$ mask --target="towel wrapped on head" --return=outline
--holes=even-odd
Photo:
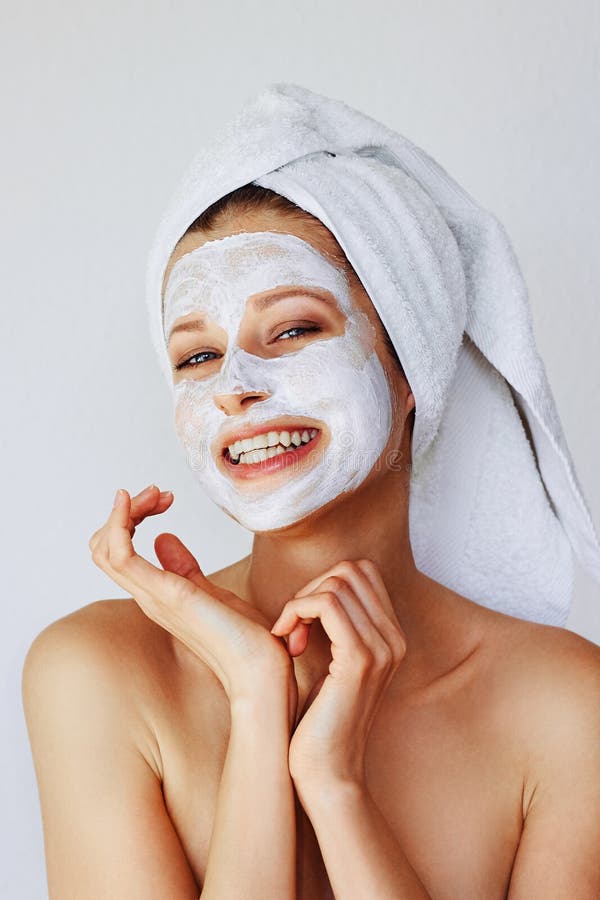
[[[506,232],[494,215],[480,207],[428,154],[398,133],[348,105],[293,84],[276,83],[251,98],[192,161],[160,223],[147,263],[147,298],[152,339],[168,382],[173,380],[163,332],[163,278],[174,247],[195,219],[218,199],[250,182],[277,192],[319,219],[333,234],[365,288],[395,348],[415,398],[409,514],[410,539],[416,566],[422,572],[482,605],[529,620],[563,626],[569,613],[573,576],[573,551],[583,566],[600,582],[600,545],[572,460],[543,364],[536,347],[525,282]]]

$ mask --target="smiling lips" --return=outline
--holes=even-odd
[[[230,473],[236,477],[246,478],[258,476],[283,469],[305,457],[317,442],[321,433],[319,429],[302,427],[297,429],[277,431],[273,430],[236,441],[227,447],[222,456]]]

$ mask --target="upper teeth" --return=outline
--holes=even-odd
[[[317,433],[317,429],[312,428],[301,431],[271,431],[240,440],[228,446],[230,457],[234,460],[245,463],[260,462],[286,450],[292,444],[297,447],[302,443],[308,443]]]

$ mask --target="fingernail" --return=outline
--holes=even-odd
[[[151,491],[152,488],[157,487],[156,485],[152,483],[142,490],[141,494],[145,494]]]
[[[113,504],[113,508],[116,508],[122,496],[122,490],[118,489],[115,495],[114,501]]]

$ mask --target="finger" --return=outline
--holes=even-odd
[[[318,587],[318,592],[333,592],[337,597],[358,633],[366,644],[371,647],[377,644],[377,638],[375,634],[376,626],[349,581],[339,575],[330,575],[321,582]]]
[[[106,561],[110,569],[111,577],[126,590],[147,603],[166,602],[173,602],[182,596],[186,582],[177,575],[158,568],[137,554],[132,543],[130,529],[130,520],[131,499],[127,491],[123,489],[119,493],[109,520],[109,528],[106,535],[105,548]]]
[[[390,597],[378,566],[371,559],[358,559],[356,564],[360,569],[368,580],[387,613],[393,617],[396,622],[398,620]]]
[[[354,565],[360,570],[371,585],[373,592],[372,596],[376,601],[380,613],[374,614],[381,630],[385,635],[388,642],[400,660],[405,656],[408,644],[406,636],[397,615],[378,566],[372,561],[368,559],[361,559],[356,561]]]
[[[132,499],[126,491],[129,502],[129,520],[127,525],[130,537],[133,537],[136,528],[147,516],[160,514],[166,510],[173,501],[173,494],[169,491],[161,493],[156,485],[150,485]],[[115,513],[116,505],[115,505],[107,522],[108,527],[119,515],[121,510],[119,506],[119,514]]]
[[[201,569],[197,560],[191,552],[176,535],[169,533],[162,533],[155,538],[154,545],[155,552],[163,568],[188,579],[198,586],[208,589],[211,585]]]
[[[100,552],[107,557],[102,566],[114,581],[128,591],[148,616],[177,637],[205,660],[208,654],[220,671],[219,660],[207,648],[231,642],[231,619],[223,615],[224,602],[212,596],[212,592],[175,573],[157,567],[135,552],[128,529],[131,499],[126,491],[122,491],[116,506],[109,538]],[[202,634],[199,639],[196,632],[200,622]],[[224,604],[234,608],[235,603]],[[240,606],[244,605],[243,601],[237,600]]]
[[[132,538],[136,528],[146,516],[159,514],[165,511],[173,501],[173,495],[171,491],[160,492],[156,485],[151,485],[131,500],[129,532]],[[116,496],[112,510],[105,524],[93,533],[88,542],[88,546],[92,552],[97,551],[100,544],[105,541],[111,524],[115,521],[116,515],[115,511],[116,501]]]
[[[374,606],[381,606],[381,600],[377,595],[371,582],[355,561],[344,560],[337,563],[311,581],[293,596],[303,596],[312,592],[318,588],[322,587],[323,582],[330,577],[339,577],[346,580],[355,593],[361,595],[361,599],[365,604],[368,612],[372,613]]]
[[[301,655],[305,650],[308,644],[310,629],[310,623],[299,622],[295,627],[288,635],[287,644],[288,653],[293,657]]]
[[[131,500],[127,491],[121,490],[110,518],[110,528],[105,525],[104,534],[92,550],[92,558],[112,579],[131,595],[146,614],[160,625],[180,637],[181,624],[200,612],[204,628],[216,628],[219,638],[223,637],[222,603],[190,581],[174,573],[158,568],[137,554],[133,546],[129,529]],[[178,629],[173,630],[174,623]]]
[[[332,665],[337,661],[344,669],[360,673],[368,667],[371,661],[371,654],[358,633],[340,601],[332,592],[314,593],[305,597],[293,599],[286,603],[279,618],[270,630],[273,634],[282,635],[290,633],[299,622],[311,623],[318,618],[331,641]],[[333,675],[331,664],[330,669]]]
[[[201,588],[178,574],[155,566],[132,549],[131,554],[118,556],[116,560],[112,555],[109,562],[111,578],[129,592],[135,600],[143,606],[145,611],[160,624],[167,627],[175,619],[187,619],[195,611],[200,611],[204,626],[208,627],[212,624],[220,625],[219,619],[211,616],[217,606],[221,609],[222,605]]]
[[[333,573],[335,566],[316,576],[300,588],[294,595],[294,597],[299,597],[307,595],[315,591],[322,582]]]
[[[156,485],[150,485],[132,499],[131,504],[131,516],[134,526],[137,527],[145,517],[162,513],[170,506],[174,498],[172,491],[160,491]]]
[[[131,516],[131,509],[132,499],[129,493],[126,489],[119,489],[116,493],[112,509],[105,526],[107,538],[110,536],[110,530],[116,527],[126,527],[129,529],[132,527],[130,522]]]
[[[389,594],[378,566],[372,560],[366,559],[360,559],[356,563],[370,582],[384,609],[391,623],[392,629],[390,641],[402,659],[406,653],[408,645],[406,634],[403,629],[397,615]]]
[[[136,523],[134,523],[131,512],[133,500],[126,489],[119,489],[116,493],[112,509],[105,525],[105,536],[107,543],[109,543],[112,530],[117,526],[126,527],[131,539],[135,531]]]
[[[382,580],[374,585],[357,561],[344,560],[337,563],[326,572],[324,576],[319,576],[294,595],[302,596],[310,592],[310,585],[315,584],[314,589],[324,590],[325,581],[331,578],[341,579],[347,582],[358,599],[360,604],[365,610],[375,628],[390,642],[395,640],[395,631],[397,627],[397,619],[394,614],[393,620],[389,615],[388,608],[394,610]],[[384,597],[380,596],[383,588]],[[384,607],[384,598],[387,602]]]

